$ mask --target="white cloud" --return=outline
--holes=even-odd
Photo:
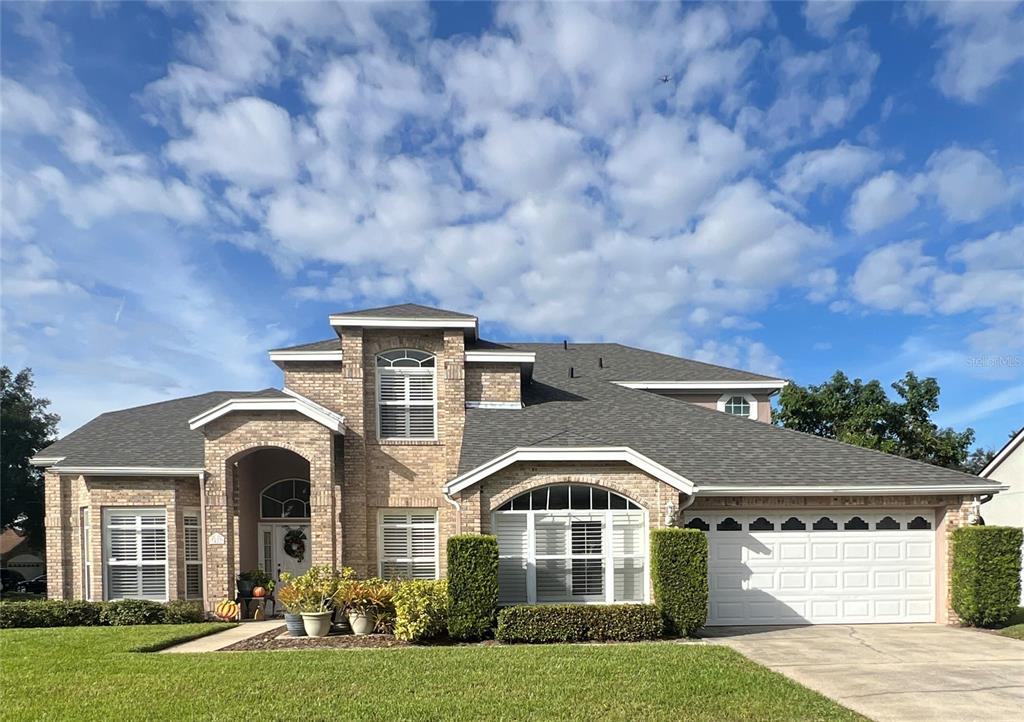
[[[188,139],[170,141],[165,154],[173,162],[196,174],[212,174],[245,186],[258,187],[284,182],[293,178],[297,171],[299,153],[293,131],[291,119],[287,111],[279,106],[261,98],[247,97],[226,103],[218,111],[202,111],[187,121],[192,134]]]
[[[1014,191],[998,166],[981,152],[952,146],[931,156],[928,162],[928,185],[934,193],[947,218],[954,221],[967,222],[979,220],[995,207],[1004,204],[1014,195]]]
[[[770,376],[782,376],[783,359],[769,349],[764,343],[745,337],[738,337],[729,342],[707,341],[694,351],[692,357],[698,360],[734,368],[739,368]]]
[[[830,38],[834,37],[839,28],[847,21],[854,8],[854,0],[808,0],[803,7],[803,13],[809,30],[815,34],[824,38]]]
[[[946,95],[968,103],[979,103],[987,90],[1007,78],[1011,69],[1024,58],[1024,6],[1016,2],[977,2],[963,0],[956,2],[923,3],[913,7],[912,16],[932,18],[945,32],[940,42],[943,52],[935,72],[935,82]]]
[[[30,90],[20,83],[8,77],[0,77],[0,124],[4,132],[19,133],[33,133],[52,134],[59,126],[58,114],[46,99]]]
[[[847,213],[847,224],[857,232],[864,233],[880,228],[904,217],[918,206],[918,194],[912,182],[894,171],[887,171],[867,181],[856,190]]]
[[[929,309],[925,294],[927,285],[937,274],[935,259],[924,255],[922,241],[906,241],[885,246],[868,253],[860,263],[852,279],[851,288],[854,297],[863,304],[886,311],[899,310],[908,313],[926,313]]]
[[[779,189],[788,194],[800,197],[807,196],[821,189],[846,187],[858,181],[867,174],[877,169],[882,162],[883,154],[878,151],[866,147],[853,145],[843,141],[832,148],[799,153],[791,157],[784,167],[782,173],[777,182]]]

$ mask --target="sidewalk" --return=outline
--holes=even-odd
[[[284,626],[283,620],[265,620],[244,622],[233,628],[176,645],[163,649],[158,653],[196,653],[217,651],[233,644]]]

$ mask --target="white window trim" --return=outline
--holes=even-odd
[[[386,514],[424,514],[429,513],[433,515],[434,544],[433,556],[434,568],[434,579],[439,579],[439,563],[440,533],[437,509],[423,508],[390,507],[378,509],[377,533],[378,576],[383,577],[383,564],[389,561],[413,564],[418,558],[422,561],[423,557],[395,558],[386,558],[384,554],[384,526],[383,519]],[[410,527],[412,522],[406,522]]]
[[[426,442],[438,440],[438,425],[437,402],[438,396],[436,366],[432,367],[376,367],[377,435],[378,440],[391,441]],[[428,406],[432,408],[433,418],[433,433],[431,437],[421,436],[384,436],[382,432],[382,415],[380,411],[382,406],[397,406],[401,407],[416,406]],[[414,401],[410,399],[399,401],[382,401],[381,396],[381,375],[399,376],[428,375],[432,378],[432,400],[428,402],[424,401]]]
[[[724,413],[727,413],[725,409],[726,405],[731,398],[738,396],[743,398],[749,403],[750,409],[747,418],[753,420],[757,420],[758,416],[758,402],[753,395],[743,392],[734,391],[725,393],[718,399],[717,406],[717,410]],[[737,414],[728,414],[734,416],[740,416]]]
[[[544,602],[562,604],[638,604],[650,602],[650,572],[649,511],[638,505],[639,509],[613,510],[532,510],[498,511],[492,512],[491,529],[497,529],[495,517],[500,514],[507,515],[526,515],[527,523],[526,527],[527,549],[525,561],[526,569],[527,604],[537,604],[536,575],[535,516],[539,514],[558,516],[603,515],[603,541],[603,551],[605,600]],[[612,523],[615,514],[632,513],[642,513],[642,558],[644,563],[643,582],[643,599],[638,601],[615,601],[614,578],[613,531]],[[566,556],[543,556],[544,559],[558,558],[573,559],[570,547]],[[635,554],[627,558],[636,558]]]
[[[183,508],[181,525],[182,535],[182,567],[185,574],[182,595],[185,599],[195,599],[204,600],[204,580],[205,576],[204,557],[204,539],[201,510],[197,507]],[[194,518],[196,522],[196,528],[198,533],[199,555],[197,560],[189,560],[185,535],[185,518]],[[188,568],[197,566],[200,570],[199,577],[199,596],[188,594]]]
[[[82,598],[87,601],[92,601],[92,570],[91,547],[91,508],[86,506],[80,508],[79,518],[81,541],[82,573]]]
[[[165,507],[107,507],[102,510],[103,564],[104,601],[115,601],[110,596],[110,589],[109,570],[111,566],[157,566],[156,562],[143,562],[140,557],[139,562],[125,563],[111,563],[110,556],[109,516],[110,512],[130,511],[139,516],[146,514],[162,513],[164,517],[165,547],[165,558],[162,563],[164,570],[164,597],[153,601],[169,601],[169,566],[170,546],[169,531],[167,521],[167,511]],[[135,531],[141,531],[141,527],[137,523]]]

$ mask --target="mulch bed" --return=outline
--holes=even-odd
[[[285,626],[275,629],[236,643],[218,651],[284,650],[334,648],[382,648],[410,646],[410,643],[396,639],[393,635],[381,634],[359,635],[334,633],[326,637],[292,637],[287,634]]]

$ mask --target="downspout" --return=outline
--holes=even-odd
[[[456,534],[461,534],[461,504],[451,496],[445,487],[442,488],[444,499],[453,506],[456,511]]]
[[[208,595],[207,581],[209,576],[209,568],[207,558],[207,505],[205,481],[205,471],[201,471],[198,476],[200,495],[201,549],[202,568],[203,572],[202,577],[202,603],[204,609],[208,609],[207,603]]]

